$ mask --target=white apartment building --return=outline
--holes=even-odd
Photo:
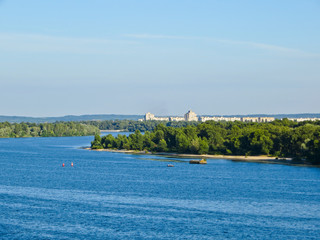
[[[150,113],[151,112],[149,112],[145,114],[144,120],[146,121],[150,120],[154,120],[155,119],[155,115]]]
[[[167,117],[156,117],[152,120],[161,121],[169,121],[169,118]]]
[[[150,113],[151,112],[149,112],[145,114],[144,119],[146,121],[152,120],[159,121],[169,121],[169,118],[167,117],[155,117],[155,115]]]
[[[200,121],[202,122],[211,121],[233,121],[231,122],[237,121],[241,121],[241,118],[237,117],[200,117]]]
[[[275,120],[275,118],[273,117],[259,117],[259,122],[271,122]]]
[[[241,120],[243,122],[259,122],[259,118],[257,117],[242,117]]]
[[[176,122],[180,121],[184,121],[186,120],[182,117],[171,117],[170,116],[169,121],[176,121]]]
[[[275,120],[275,118],[273,117],[242,117],[241,120],[243,122],[257,122],[261,123],[266,122],[271,122]]]
[[[198,121],[198,117],[197,117],[196,113],[195,113],[191,110],[189,110],[184,116],[185,121]]]
[[[206,116],[198,117],[196,113],[191,110],[190,110],[183,116],[185,117],[155,117],[155,115],[150,113],[150,112],[146,113],[143,119],[139,119],[139,121],[147,121],[151,120],[160,121],[177,121],[175,122],[182,121],[199,121],[203,122],[210,121],[228,121],[235,122],[233,121],[250,122],[271,122],[275,120],[275,118],[273,117],[227,117],[219,116],[221,117],[216,116],[210,117]],[[301,118],[293,119],[294,118],[288,120],[290,120],[300,122],[300,121],[304,121],[311,120],[311,121],[320,120],[319,118]]]
[[[295,121],[296,122],[311,121],[316,121],[320,120],[320,118],[288,118],[288,120]]]
[[[200,118],[199,116],[199,120],[202,122],[211,121],[218,121],[218,118],[216,117],[208,117],[202,116]]]

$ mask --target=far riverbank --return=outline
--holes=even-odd
[[[101,133],[108,132],[112,133],[117,132],[124,132],[127,130],[100,130]]]
[[[94,151],[103,151],[117,153],[135,154],[152,155],[158,155],[172,157],[192,159],[223,159],[242,162],[268,163],[269,164],[278,164],[294,166],[320,167],[320,165],[314,165],[304,162],[299,162],[295,161],[291,158],[281,158],[271,157],[263,155],[259,156],[245,156],[223,155],[211,155],[203,154],[205,155],[189,154],[172,153],[160,152],[154,152],[156,153],[145,151],[128,150],[110,149],[92,149],[89,147],[83,147],[82,149]]]

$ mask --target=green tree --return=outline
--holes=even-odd
[[[157,146],[157,150],[160,152],[165,152],[169,149],[167,149],[167,144],[165,140],[163,139],[161,139],[158,144]]]
[[[198,138],[194,138],[196,139],[192,139],[190,142],[189,149],[190,152],[195,154],[198,153],[200,146],[199,140]]]
[[[101,139],[100,135],[96,134],[94,139],[95,140],[91,142],[91,148],[94,149],[102,149],[103,147],[101,143]]]
[[[202,138],[204,139],[199,139],[199,154],[208,154],[209,150],[209,145],[206,138]]]
[[[184,133],[178,133],[178,135],[176,135],[176,147],[177,151],[181,153],[185,153],[188,152],[189,145],[189,141],[187,137]]]

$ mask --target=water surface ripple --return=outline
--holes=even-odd
[[[236,162],[225,160],[208,160],[208,165],[190,165],[183,159],[160,156],[132,155],[117,153],[86,151],[78,148],[89,144],[93,137],[66,137],[56,138],[0,139],[0,239],[221,239],[319,239],[320,233],[320,169],[316,168],[253,163]],[[167,168],[168,161],[173,163],[175,168]]]

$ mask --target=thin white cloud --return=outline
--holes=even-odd
[[[261,49],[271,51],[283,53],[285,53],[297,55],[305,57],[320,57],[320,54],[312,53],[308,52],[298,49],[290,48],[276,45],[246,41],[238,41],[225,39],[221,39],[208,37],[195,37],[185,36],[167,35],[163,35],[141,34],[126,34],[125,37],[127,37],[139,39],[165,39],[190,40],[211,41],[226,44],[239,45],[243,45],[249,47]]]
[[[29,34],[9,33],[0,33],[0,39],[15,39],[20,38],[32,40],[47,41],[64,41],[73,42],[94,43],[106,43],[104,44],[111,43],[117,43],[121,42],[128,43],[137,43],[134,41],[123,40],[119,40],[100,38],[92,38],[72,37],[63,37],[47,35],[37,34]]]
[[[6,33],[0,33],[0,50],[13,52],[63,52],[68,53],[91,54],[108,54],[114,52],[114,46],[119,45],[127,45],[136,44],[136,41],[120,40],[109,39],[99,38],[87,38],[63,37],[46,35],[36,34],[28,34]]]
[[[289,48],[281,46],[269,44],[253,42],[245,41],[239,41],[214,39],[217,41],[224,43],[238,45],[244,45],[256,48],[273,51],[287,53],[298,54],[308,56],[318,56],[320,55],[310,53],[297,49]]]
[[[128,37],[130,37],[140,39],[192,39],[192,37],[182,36],[160,35],[144,34],[126,34],[123,36]]]
[[[193,37],[189,36],[167,35],[139,34],[127,34],[118,39],[95,38],[65,37],[37,34],[2,33],[0,33],[0,51],[21,52],[40,53],[44,52],[86,54],[112,54],[119,53],[119,49],[124,49],[128,46],[139,44],[139,40],[146,39],[189,40],[210,41],[223,44],[236,45],[242,45],[247,47],[254,48],[302,57],[320,57],[320,54],[307,52],[302,50],[284,47],[276,45],[261,43],[246,41],[239,41],[207,37]],[[128,38],[134,39],[136,40],[128,40]]]

